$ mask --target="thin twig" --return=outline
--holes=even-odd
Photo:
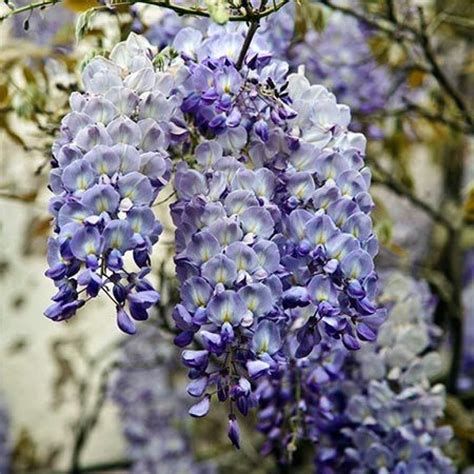
[[[439,85],[453,101],[462,115],[465,121],[474,132],[474,119],[470,113],[467,106],[462,97],[450,82],[445,74],[439,65],[434,53],[429,36],[426,32],[427,28],[425,17],[421,6],[418,10],[419,14],[420,29],[418,37],[426,59],[431,68],[431,74],[437,81]]]
[[[244,62],[247,53],[254,36],[259,26],[259,19],[251,21],[251,22],[241,50],[236,65],[237,69],[241,68]]]
[[[115,2],[108,6],[97,6],[96,9],[108,9],[120,6],[130,6],[141,3],[147,5],[160,7],[172,10],[181,15],[186,15],[206,17],[211,17],[210,13],[206,10],[197,7],[193,8],[184,7],[164,0],[128,0],[130,1]],[[229,21],[234,22],[248,22],[256,19],[260,19],[268,16],[276,12],[286,5],[291,0],[282,0],[278,3],[276,3],[271,7],[258,11],[251,15],[247,14],[241,15],[234,15],[229,17]],[[14,15],[30,11],[52,5],[61,3],[61,0],[43,0],[43,1],[27,5],[10,11],[0,17],[0,22]]]
[[[21,7],[10,9],[10,11],[0,17],[0,22],[11,16],[22,13],[31,11],[36,9],[43,8],[47,6],[55,4],[62,0],[45,0],[27,5]]]
[[[173,191],[171,194],[159,201],[153,204],[153,207],[159,206],[169,201],[176,195],[176,191]]]
[[[335,11],[348,15],[396,40],[407,39],[420,47],[429,68],[428,72],[435,79],[439,86],[453,102],[461,114],[470,134],[474,133],[474,119],[467,105],[462,96],[450,82],[438,62],[435,55],[428,32],[427,24],[424,17],[423,10],[419,7],[419,27],[417,28],[405,23],[399,22],[395,15],[388,14],[386,18],[369,14],[344,6],[335,4],[332,0],[319,0],[320,3]]]
[[[101,375],[100,381],[99,392],[95,403],[90,413],[82,418],[77,430],[74,442],[71,460],[71,466],[70,473],[75,474],[82,472],[80,468],[80,459],[82,451],[91,432],[97,423],[103,406],[107,398],[109,378],[111,374],[117,367],[117,363],[115,362],[104,369]]]

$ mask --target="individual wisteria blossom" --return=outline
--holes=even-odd
[[[72,93],[70,100],[71,112],[62,120],[59,138],[54,143],[50,187],[54,195],[50,202],[50,211],[53,216],[55,236],[48,240],[48,276],[53,280],[58,290],[45,314],[51,320],[60,321],[70,318],[90,299],[103,292],[115,303],[118,325],[124,332],[132,334],[136,331],[135,322],[147,319],[149,308],[159,301],[159,296],[145,277],[150,271],[150,254],[162,229],[153,212],[152,207],[160,190],[168,181],[170,174],[170,163],[166,148],[180,138],[180,128],[172,120],[177,103],[172,91],[172,74],[156,72],[152,62],[154,55],[147,41],[132,34],[127,41],[116,46],[108,59],[96,56],[85,68],[82,74],[85,93]],[[134,267],[125,260],[128,253],[133,255]]]
[[[0,472],[3,474],[8,474],[10,471],[10,452],[11,448],[10,441],[10,420],[8,410],[6,404],[2,395],[0,393]]]
[[[189,438],[186,432],[186,414],[184,396],[177,391],[181,381],[176,376],[179,360],[172,345],[163,338],[153,321],[140,326],[134,338],[128,339],[121,350],[118,372],[111,388],[111,397],[120,409],[120,416],[127,445],[127,452],[132,464],[129,472],[135,474],[173,474],[178,473],[201,474],[212,474],[216,472],[215,466],[209,462],[199,462],[195,459]]]
[[[438,425],[445,406],[445,389],[440,383],[430,387],[429,380],[440,371],[440,357],[434,350],[439,336],[439,330],[432,324],[432,315],[435,304],[426,284],[394,271],[384,276],[383,281],[385,290],[380,297],[389,307],[388,320],[382,327],[376,343],[366,346],[360,351],[351,353],[334,343],[325,349],[323,358],[319,349],[296,363],[280,380],[270,377],[263,379],[259,388],[260,411],[259,416],[259,428],[267,436],[266,451],[276,451],[284,463],[288,458],[288,451],[294,450],[299,440],[306,439],[314,443],[316,471],[330,474],[342,472],[355,473],[433,473],[446,474],[455,472],[451,462],[442,451],[451,438],[451,428]]]
[[[214,396],[222,402],[230,398],[229,437],[238,446],[237,422],[233,410],[234,404],[244,416],[255,403],[254,382],[262,375],[283,370],[290,355],[305,358],[324,338],[340,340],[350,350],[358,349],[363,341],[373,341],[385,315],[373,302],[376,278],[373,263],[377,245],[369,215],[373,205],[369,193],[370,173],[364,164],[365,137],[348,131],[350,111],[322,86],[312,86],[302,73],[288,75],[288,64],[271,58],[266,42],[260,37],[251,47],[239,71],[237,62],[244,37],[241,27],[230,26],[225,28],[211,26],[205,35],[197,29],[185,28],[175,38],[173,46],[180,54],[190,74],[182,86],[184,99],[181,108],[198,144],[177,167],[175,184],[179,200],[173,206],[173,216],[176,227],[176,267],[181,286],[181,303],[175,308],[174,317],[180,333],[174,341],[184,348],[196,340],[200,347],[183,351],[183,359],[192,380],[187,392],[200,399],[190,410],[191,415],[199,417],[207,414]]]

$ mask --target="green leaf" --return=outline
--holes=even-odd
[[[95,8],[91,8],[83,13],[79,16],[76,23],[75,36],[77,43],[83,38],[90,29],[90,25],[93,17],[97,11]]]
[[[206,0],[206,4],[209,13],[214,22],[221,25],[226,23],[229,19],[230,14],[228,5],[226,0]]]

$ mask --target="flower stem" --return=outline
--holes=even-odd
[[[237,69],[241,69],[245,59],[247,53],[254,36],[259,26],[259,20],[257,19],[251,21],[248,31],[246,36],[236,64]]]

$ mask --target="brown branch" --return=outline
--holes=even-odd
[[[427,72],[433,77],[440,87],[452,101],[460,113],[466,126],[462,131],[470,134],[474,133],[474,119],[464,99],[450,82],[437,60],[429,37],[427,31],[427,27],[422,8],[419,8],[419,28],[415,28],[410,25],[400,22],[395,15],[390,13],[385,17],[367,14],[366,12],[360,12],[351,8],[335,4],[332,0],[319,0],[320,3],[335,11],[348,15],[396,40],[408,40],[420,47],[426,62],[429,67]]]
[[[251,43],[257,30],[259,26],[259,20],[252,20],[251,22],[241,50],[236,65],[237,69],[241,69],[242,66]]]
[[[405,99],[405,107],[377,111],[370,113],[362,112],[356,109],[352,111],[353,116],[361,119],[365,119],[369,118],[374,119],[381,119],[393,117],[403,117],[411,113],[419,116],[431,122],[443,125],[454,131],[469,135],[474,135],[474,129],[467,127],[463,121],[457,121],[447,117],[441,113],[434,113],[419,105]]]
[[[196,7],[194,8],[189,8],[174,4],[166,0],[130,0],[121,2],[114,2],[109,6],[97,6],[96,9],[108,9],[120,6],[130,6],[141,3],[147,5],[160,7],[172,10],[181,15],[185,15],[198,16],[210,18],[211,16],[207,10]],[[270,15],[276,12],[286,5],[291,0],[282,0],[278,3],[274,3],[273,6],[251,14],[236,15],[230,16],[229,21],[234,22],[248,22],[261,19]],[[14,15],[61,3],[61,0],[45,0],[11,10],[2,16],[0,16],[0,22]]]
[[[407,110],[416,113],[422,117],[430,121],[440,123],[454,130],[465,134],[470,135],[474,134],[474,127],[466,126],[464,121],[461,123],[444,116],[442,113],[434,113],[406,99],[405,101],[407,105]]]
[[[130,468],[133,463],[129,460],[124,459],[120,460],[95,464],[79,467],[76,472],[81,474],[86,473],[93,473],[115,471],[120,470],[121,473],[122,470]],[[71,474],[71,471],[44,469],[29,469],[26,471],[17,471],[17,474]]]
[[[468,108],[462,97],[450,82],[438,63],[433,50],[430,39],[427,33],[427,27],[423,9],[420,7],[418,8],[420,25],[418,37],[426,59],[431,69],[431,74],[437,81],[439,85],[453,101],[462,115],[465,121],[469,126],[472,131],[474,131],[474,119],[470,113]]]
[[[349,7],[347,7],[333,3],[332,0],[319,0],[320,3],[335,11],[337,11],[357,19],[367,25],[384,33],[393,38],[399,38],[404,33],[414,35],[414,30],[408,25],[402,25],[402,28],[396,28],[390,21],[386,21],[382,18],[374,15],[370,15],[365,12],[359,12]]]
[[[386,0],[386,5],[388,18],[394,23],[397,22],[396,15],[396,10],[394,5],[393,0]]]

